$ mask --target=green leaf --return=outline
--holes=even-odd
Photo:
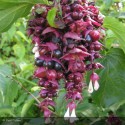
[[[114,0],[104,0],[104,2],[105,6],[108,10],[111,5],[112,5],[113,1]]]
[[[105,28],[107,28],[113,31],[114,35],[115,34],[119,41],[120,46],[123,50],[125,53],[125,37],[124,39],[125,33],[125,26],[120,22],[116,19],[112,17],[106,17],[104,21],[104,24],[103,24]]]
[[[5,65],[1,65],[0,68],[0,100],[1,100],[0,102],[0,106],[12,106],[12,103],[16,96],[17,96],[18,90],[18,85],[15,83],[9,78],[6,76],[10,76],[11,78],[12,73],[11,68],[9,66]]]
[[[25,56],[25,48],[23,44],[17,44],[13,46],[14,54],[21,59]]]
[[[93,94],[93,98],[96,103],[100,106],[107,107],[112,105],[116,103],[124,100],[125,90],[125,56],[124,52],[120,49],[112,48],[107,54],[102,63],[105,67],[104,69],[100,71],[99,75],[100,77],[100,82],[99,80],[100,85],[100,89],[96,92]]]
[[[55,27],[56,29],[55,19],[57,11],[57,8],[54,7],[50,10],[49,11],[47,15],[47,20],[48,22],[51,27]]]
[[[59,91],[59,94],[57,99],[56,100],[56,111],[58,112],[56,112],[60,117],[63,113],[62,110],[65,110],[66,106],[66,103],[64,102],[65,94],[66,93],[64,89],[63,89]]]
[[[47,0],[46,1],[44,0],[0,0],[0,33],[8,30],[11,26],[18,18],[27,16],[29,13],[33,5],[37,3],[41,3],[46,4]]]
[[[26,102],[25,103],[22,109],[21,113],[21,117],[27,116],[26,115],[29,109],[32,105],[34,103],[34,99],[31,99]]]

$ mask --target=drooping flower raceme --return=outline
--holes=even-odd
[[[61,0],[59,5],[59,7],[55,0],[53,6],[38,4],[34,6],[32,13],[32,18],[33,19],[29,20],[28,27],[29,25],[27,32],[29,36],[32,36],[32,42],[34,45],[33,52],[35,56],[35,61],[36,69],[33,76],[39,79],[38,85],[41,87],[40,96],[42,99],[41,104],[40,102],[39,107],[44,113],[44,117],[47,122],[51,121],[50,119],[53,114],[49,107],[54,108],[56,104],[54,102],[54,98],[57,98],[58,96],[60,85],[59,83],[62,78],[65,85],[66,93],[65,98],[68,102],[67,106],[67,110],[64,115],[64,118],[72,123],[78,119],[76,116],[76,102],[79,102],[83,100],[82,93],[85,86],[84,80],[84,76],[87,71],[92,71],[90,78],[90,82],[88,88],[88,92],[91,93],[95,90],[96,92],[99,88],[99,76],[95,72],[96,69],[104,68],[100,63],[93,61],[96,59],[102,57],[99,53],[103,45],[98,41],[103,38],[104,34],[102,34],[102,30],[104,31],[102,27],[103,21],[103,17],[100,13],[98,9],[93,2],[89,2],[86,0],[72,0],[74,1],[66,0]],[[52,26],[47,20],[47,14],[54,6],[59,11],[57,11],[54,24],[56,26]],[[60,16],[60,9],[62,14]]]

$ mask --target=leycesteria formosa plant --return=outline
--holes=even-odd
[[[46,121],[49,121],[53,114],[49,107],[55,107],[56,105],[53,98],[58,98],[58,96],[60,85],[60,80],[63,79],[65,86],[66,93],[65,98],[67,102],[67,110],[64,116],[65,120],[69,120],[71,124],[78,119],[75,112],[77,105],[76,103],[83,101],[82,93],[84,88],[86,87],[84,78],[86,71],[92,71],[90,78],[90,82],[88,86],[88,92],[91,93],[99,89],[99,75],[94,71],[104,67],[99,63],[94,60],[101,57],[99,51],[101,50],[103,45],[99,42],[104,36],[101,31],[104,30],[102,26],[103,22],[103,15],[99,11],[94,2],[89,2],[86,0],[59,0],[61,1],[54,0],[53,5],[45,5],[39,4],[35,5],[32,11],[32,17],[28,23],[28,28],[27,32],[29,36],[32,36],[32,42],[34,45],[33,52],[35,55],[35,61],[36,69],[33,76],[39,79],[38,85],[41,87],[40,96],[42,99],[41,103],[39,104],[39,108],[43,111],[44,115]],[[51,20],[48,20],[48,15],[50,16]],[[51,12],[55,12],[55,14],[51,15]]]

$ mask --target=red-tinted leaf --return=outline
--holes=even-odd
[[[81,60],[85,59],[83,58],[89,56],[90,54],[78,48],[74,48],[73,50],[69,51],[69,53],[64,55],[62,58],[63,59],[68,61],[72,60],[76,60],[78,58]]]
[[[41,46],[48,47],[48,48],[50,51],[54,51],[54,50],[58,49],[58,46],[55,44],[51,42],[47,42],[46,44],[42,44]]]
[[[46,69],[43,67],[41,67],[37,69],[34,74],[35,77],[40,78],[46,77]]]
[[[71,32],[67,32],[64,36],[64,38],[69,38],[77,40],[82,40],[82,38],[80,38],[80,36],[76,33]]]
[[[42,35],[44,35],[51,32],[52,33],[53,33],[57,36],[55,37],[59,37],[60,36],[58,32],[57,33],[56,29],[49,27],[47,27],[42,33]]]
[[[84,72],[85,68],[85,64],[83,63],[84,62],[79,60],[79,61],[74,60],[76,61],[69,61],[68,71],[75,72]]]

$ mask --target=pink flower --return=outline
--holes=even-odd
[[[98,84],[99,77],[96,73],[92,73],[90,77],[90,81],[89,85],[88,90],[89,93],[93,93],[94,89],[96,92],[99,88],[99,82]]]
[[[74,123],[74,121],[78,120],[78,117],[77,119],[75,111],[76,107],[76,104],[74,102],[70,102],[67,107],[67,110],[64,116],[65,121],[66,120],[69,120],[71,122],[69,123]]]

